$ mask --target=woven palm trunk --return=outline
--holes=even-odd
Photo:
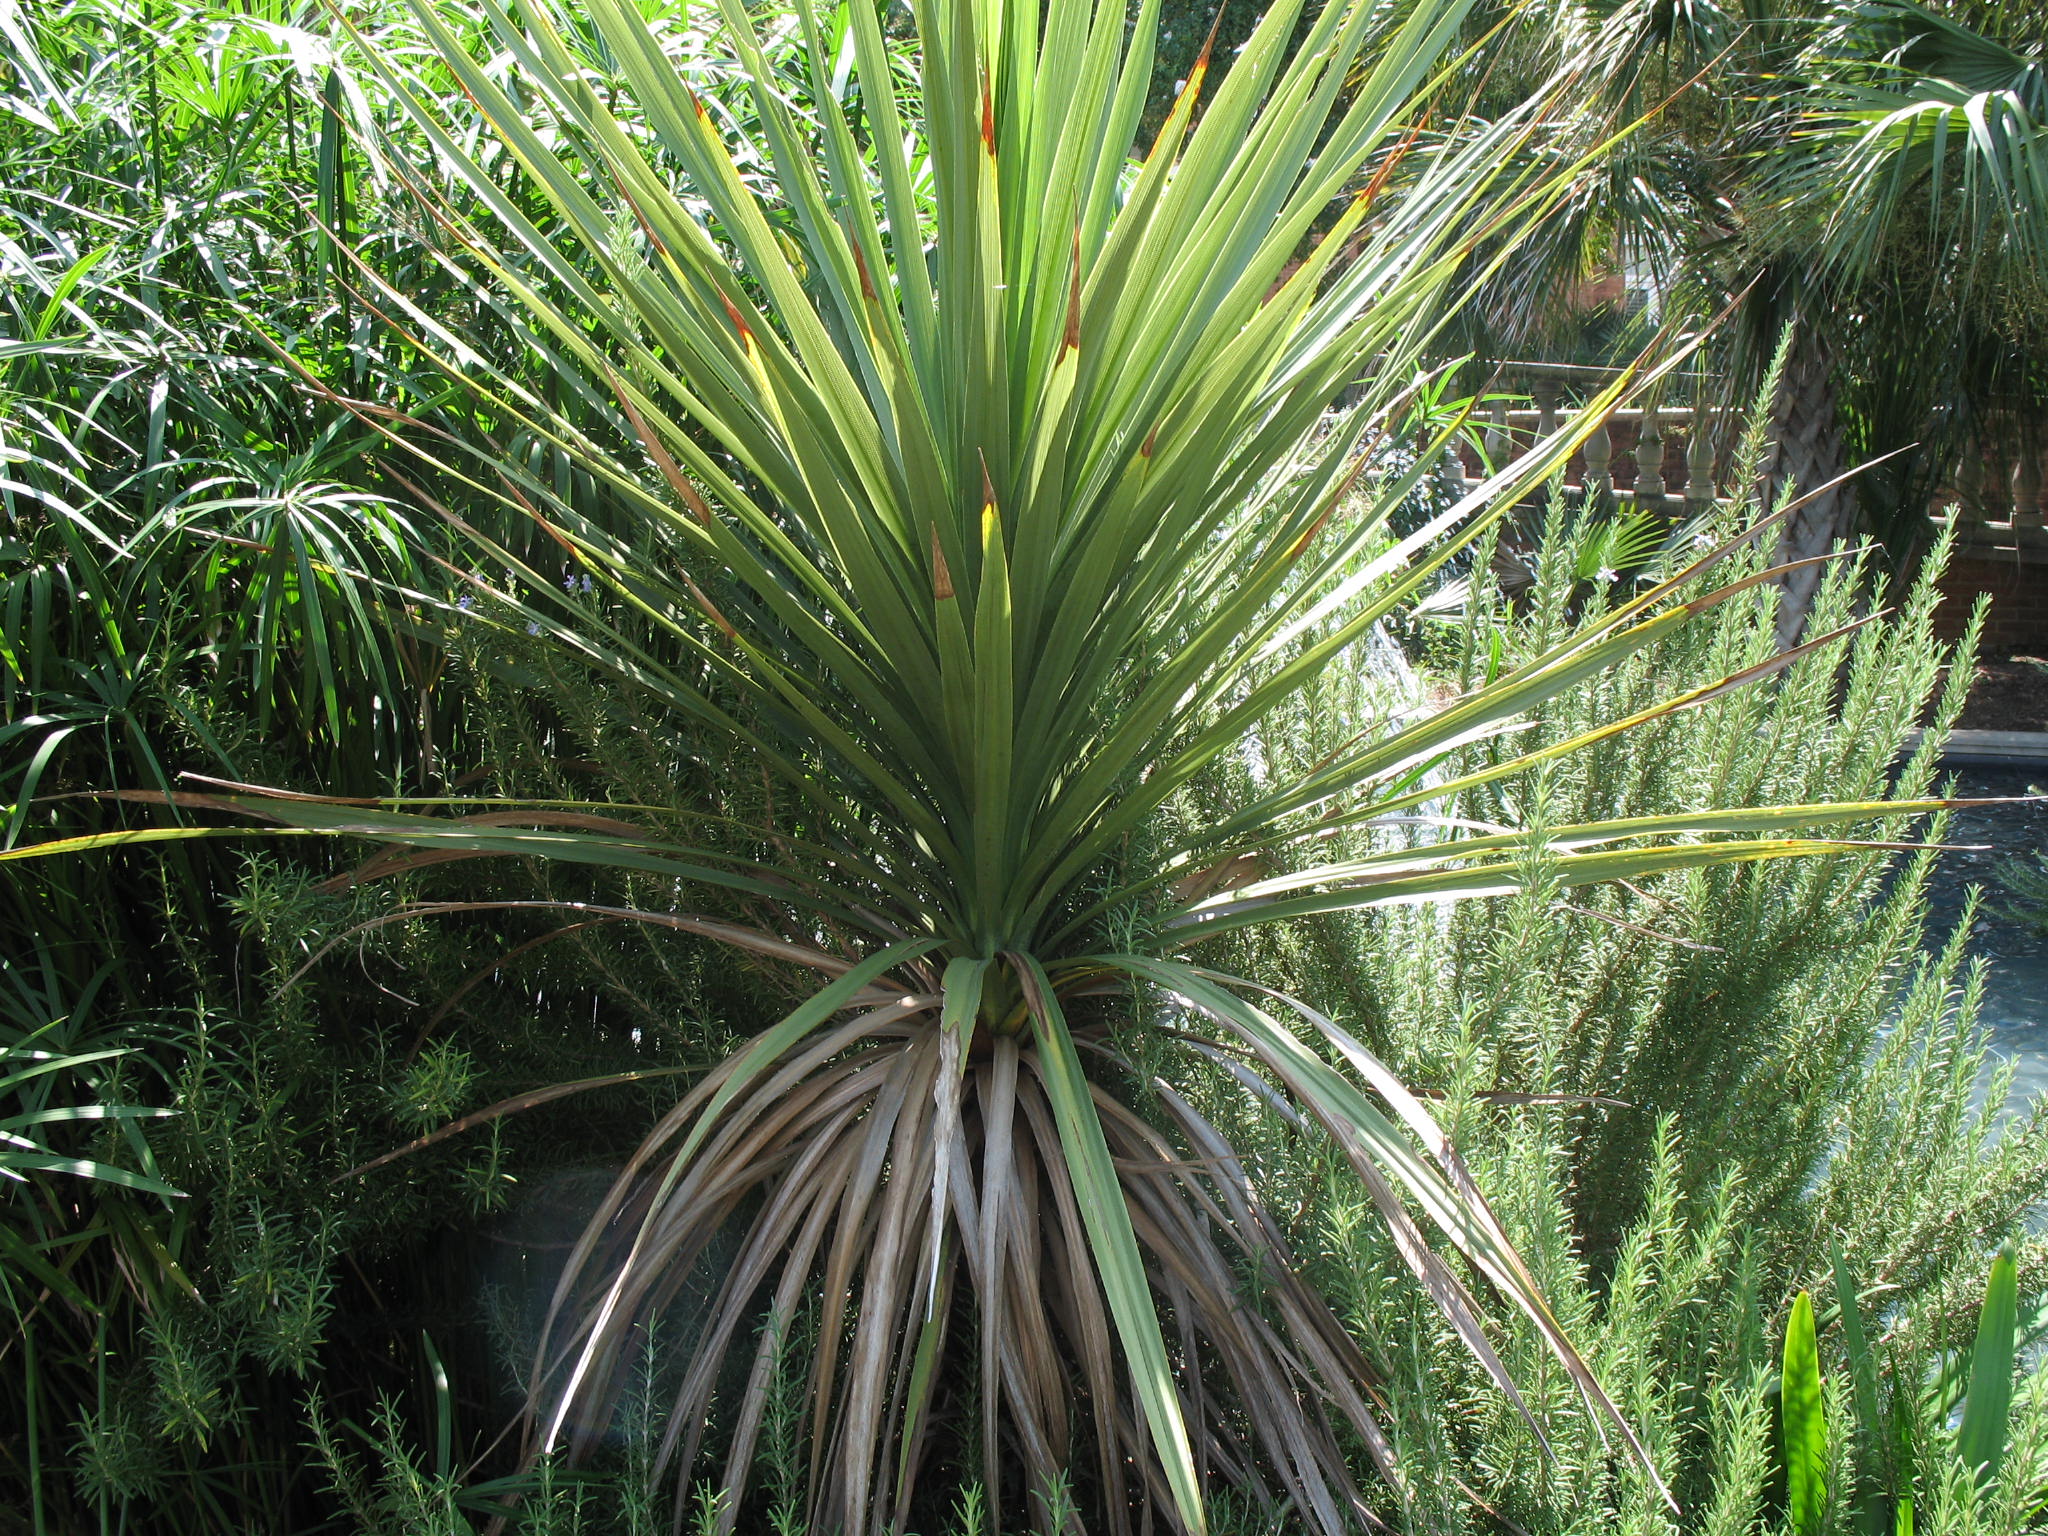
[[[1800,321],[1787,357],[1772,415],[1772,446],[1766,469],[1769,491],[1765,504],[1774,506],[1787,485],[1803,495],[1839,476],[1844,466],[1843,435],[1833,371],[1833,350],[1825,335],[1809,320]],[[1852,488],[1845,484],[1814,497],[1793,513],[1782,533],[1777,559],[1783,563],[1824,555],[1853,531],[1856,511]],[[1803,627],[1823,568],[1809,565],[1783,578],[1784,595],[1778,618],[1779,644],[1792,645]]]

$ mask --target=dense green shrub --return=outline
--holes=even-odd
[[[476,653],[381,584],[444,595],[431,559],[447,547],[421,501],[449,487],[391,465],[376,432],[331,393],[359,392],[462,437],[503,435],[349,293],[347,261],[314,220],[477,345],[503,347],[486,304],[428,260],[417,210],[359,143],[390,107],[313,4],[71,0],[0,11],[0,694],[0,848],[176,818],[167,808],[77,797],[82,791],[189,789],[188,771],[309,791],[368,794],[501,777],[541,784],[553,720],[513,711],[472,676],[517,663]],[[432,1439],[423,1338],[448,1352],[466,1432],[496,1430],[510,1389],[472,1326],[478,1221],[524,1179],[616,1157],[620,1099],[653,1113],[668,1083],[614,1089],[603,1113],[531,1115],[384,1175],[335,1184],[338,1174],[459,1112],[549,1080],[683,1059],[720,1037],[735,989],[685,941],[655,948],[615,926],[571,931],[517,910],[358,932],[293,987],[282,986],[321,946],[416,894],[446,900],[590,895],[512,871],[401,888],[324,889],[355,860],[222,839],[137,857],[118,852],[0,872],[0,1116],[94,1174],[22,1162],[0,1198],[0,1303],[9,1319],[0,1396],[0,1528],[281,1529],[318,1526],[326,1497],[304,1454],[309,1391],[340,1419],[369,1424],[380,1392],[399,1391]],[[396,48],[413,25],[401,6],[367,5],[353,19]],[[564,472],[538,443],[502,443],[541,474]],[[706,51],[698,79],[714,95],[730,63]]]
[[[1525,1420],[1458,1362],[1459,1348],[1420,1310],[1407,1343],[1380,1361],[1406,1433],[1446,1475],[1412,1482],[1405,1511],[1415,1530],[1493,1530],[1492,1508],[1529,1532],[1750,1529],[1773,1495],[1767,1388],[1793,1292],[1831,1295],[1838,1251],[1888,1342],[1883,1384],[1919,1449],[1920,1529],[2034,1529],[2048,1407],[2038,1380],[2016,1400],[2015,1455],[1982,1507],[1943,1462],[1948,1407],[1924,1382],[1968,1342],[1994,1249],[2021,1238],[2021,1295],[2041,1295],[2048,1256],[2024,1225],[2048,1191],[2048,1106],[2014,1103],[1974,1019],[1978,984],[1958,932],[1930,933],[1924,893],[1938,854],[1866,853],[1565,894],[1542,884],[1483,907],[1411,907],[1326,924],[1258,957],[1267,979],[1347,1002],[1340,1021],[1411,1080],[1436,1090],[1469,1167],[1530,1251],[1550,1295],[1644,1430],[1686,1515],[1674,1520],[1517,1339],[1506,1347],[1540,1385],[1529,1400],[1556,1457],[1547,1462]],[[1936,780],[1934,747],[1909,740],[1929,709],[1938,725],[1957,709],[1970,654],[1935,645],[1929,632],[1940,554],[1895,609],[1802,655],[1780,678],[1709,700],[1493,792],[1431,809],[1484,823],[1511,814],[1560,822],[1702,805],[1913,795]],[[1485,564],[1460,622],[1437,633],[1424,681],[1461,688],[1603,611],[1619,588],[1585,576],[1580,552],[1603,537],[1597,519],[1561,516],[1539,533],[1533,588],[1509,604]],[[1495,753],[1568,738],[1771,657],[1775,608],[1765,588],[1537,715],[1526,735],[1468,746],[1433,769],[1447,780]],[[1310,1142],[1266,1147],[1267,1199],[1304,1221],[1301,1243],[1324,1256],[1322,1278],[1371,1316],[1387,1305],[1394,1261],[1359,1218],[1360,1200]],[[1316,756],[1360,719],[1360,696],[1337,692],[1276,723],[1263,750]],[[1847,561],[1825,582],[1809,633],[1845,628],[1874,601],[1859,561]],[[1821,1345],[1832,1393],[1848,1391],[1839,1321],[1824,1309]],[[1879,841],[1942,831],[1876,815],[1860,835]],[[1852,1415],[1833,1397],[1831,1456],[1846,1466]],[[1648,579],[1726,524],[1684,531]],[[1435,836],[1431,828],[1386,828],[1378,838]],[[1243,1091],[1219,1079],[1215,1113]]]
[[[1694,1531],[1744,1531],[1773,1495],[1768,1384],[1792,1292],[1829,1293],[1834,1244],[1858,1276],[1921,1452],[1920,1529],[1959,1529],[1970,1488],[1925,1449],[1947,1444],[1935,1396],[1914,1389],[1935,1362],[1964,1345],[1992,1250],[2048,1188],[2048,1129],[1990,1091],[1959,942],[1923,959],[1925,855],[1866,854],[1562,900],[1553,892],[1327,923],[1296,944],[1247,953],[1271,980],[1309,979],[1348,1003],[1342,1020],[1442,1101],[1463,1153],[1656,1453]],[[174,1255],[209,1305],[192,1307],[159,1282],[144,1314],[105,1292],[71,1336],[36,1318],[46,1389],[78,1394],[46,1408],[46,1510],[120,1511],[135,1528],[238,1528],[261,1506],[299,1524],[414,1533],[461,1529],[510,1487],[536,1531],[639,1530],[668,1515],[631,1443],[590,1472],[543,1468],[509,1486],[473,1463],[512,1409],[517,1340],[476,1329],[476,1249],[507,1195],[619,1155],[620,1099],[667,1091],[629,1087],[517,1116],[336,1187],[331,1177],[445,1118],[566,1073],[705,1059],[740,1002],[701,953],[612,928],[506,953],[556,925],[501,926],[456,913],[374,929],[329,954],[293,989],[279,987],[322,944],[411,900],[505,898],[463,866],[325,894],[269,857],[247,864],[236,919],[250,946],[238,987],[188,971],[174,1102],[181,1117],[146,1128],[156,1171],[194,1193],[169,1231]],[[1411,1530],[1488,1530],[1490,1505],[1530,1532],[1670,1528],[1640,1476],[1612,1454],[1529,1338],[1502,1338],[1556,1460],[1409,1293],[1344,1175],[1313,1138],[1264,1133],[1232,1076],[1178,1083],[1257,1149],[1261,1193],[1325,1285],[1381,1328],[1383,1386],[1417,1472],[1402,1493]],[[1929,641],[1924,585],[1895,616],[1809,654],[1781,681],[1705,703],[1565,772],[1515,786],[1563,817],[1609,805],[1649,813],[1684,795],[1884,791],[1899,743],[1951,659]],[[458,660],[503,785],[559,793],[598,742],[632,798],[634,710],[586,677],[561,675],[543,712]],[[1510,606],[1487,583],[1434,650],[1444,684],[1596,614],[1608,595],[1578,577],[1575,549],[1591,530],[1561,521],[1542,542],[1534,591]],[[1561,699],[1531,728],[1554,740],[1769,653],[1770,605],[1732,602],[1610,684],[1619,697]],[[2044,1430],[2042,1393],[2029,1386],[2015,1408],[2014,1448],[1983,1530],[2023,1531]],[[1403,703],[1387,673],[1360,663],[1337,696],[1274,728],[1270,749],[1315,751],[1313,730]],[[1849,1454],[1839,1329],[1823,1306],[1821,1338],[1840,1465]],[[422,1016],[503,957],[503,970],[460,997],[420,1046]],[[1839,617],[1856,606],[1857,572],[1844,566],[1821,611]],[[632,900],[632,891],[533,884],[519,895]],[[147,1366],[93,1388],[93,1349]],[[1257,1510],[1218,1507],[1219,1529],[1268,1530]],[[2024,1249],[2022,1294],[2040,1293],[2040,1252]],[[1901,793],[1933,764],[1908,757]]]
[[[133,1105],[176,1114],[48,1132],[129,1184],[38,1174],[0,1203],[0,1283],[12,1325],[0,1373],[0,1529],[459,1531],[479,1527],[508,1493],[530,1530],[638,1532],[717,1515],[710,1493],[648,1485],[653,1410],[591,1470],[518,1466],[504,1440],[533,1331],[482,1254],[626,1151],[678,1083],[658,1076],[527,1109],[358,1176],[350,1170],[455,1117],[572,1077],[695,1068],[759,1024],[787,981],[694,941],[503,902],[658,904],[658,882],[537,868],[423,867],[375,884],[337,880],[352,862],[215,849],[0,880],[0,1049],[76,1054],[35,1108]],[[59,61],[102,90],[73,121],[7,120],[11,324],[34,342],[7,356],[3,803],[62,788],[160,784],[194,765],[287,786],[375,792],[397,777],[563,799],[696,804],[751,825],[769,814],[764,790],[550,654],[357,608],[337,563],[418,575],[425,524],[361,459],[371,441],[264,348],[281,339],[315,378],[414,389],[410,359],[322,282],[285,184],[296,178],[353,234],[414,235],[369,181],[319,169],[321,73],[203,42],[211,12],[74,8]],[[1917,1391],[1924,1370],[1965,1343],[1991,1253],[2048,1188],[2042,1119],[1976,1096],[1985,1066],[1959,946],[1923,960],[1926,861],[1877,850],[1820,864],[1719,871],[1568,901],[1546,886],[1488,904],[1335,920],[1242,957],[1274,984],[1343,1003],[1343,1022],[1442,1102],[1463,1151],[1675,1486],[1690,1530],[1747,1532],[1774,1500],[1767,1386],[1792,1291],[1826,1292],[1836,1242],[1891,1339],[1884,1384],[1923,1449],[1945,1445],[1940,1396]],[[1399,1495],[1412,1530],[1490,1529],[1489,1505],[1531,1532],[1664,1528],[1645,1482],[1602,1444],[1532,1338],[1508,1329],[1499,1342],[1557,1454],[1553,1462],[1404,1281],[1348,1178],[1313,1137],[1274,1134],[1221,1067],[1177,1083],[1253,1147],[1273,1224],[1383,1345],[1381,1388],[1415,1473]],[[1916,792],[1933,779],[1926,751],[1889,770],[1941,666],[1920,587],[1895,619],[1814,651],[1785,674],[1455,807],[1468,819],[1565,822],[1686,807]],[[1612,600],[1588,525],[1559,521],[1540,544],[1534,592],[1510,605],[1485,575],[1430,657],[1438,686],[1466,687],[1597,617]],[[1770,655],[1769,604],[1738,600],[1596,684],[1548,705],[1516,743],[1559,740]],[[2047,1421],[2038,1381],[2023,1394],[1993,1510],[1933,1454],[1921,1455],[1923,1530],[2025,1529]],[[1414,702],[1363,660],[1267,727],[1260,750],[1305,760]],[[743,1518],[796,1529],[794,1415],[771,1416],[764,1487]],[[1846,567],[1821,601],[1822,629],[1865,601]],[[1284,1529],[1273,1512],[1219,1504],[1219,1529]],[[959,1531],[982,1529],[973,1482],[948,1491]],[[1822,1311],[1829,1390],[1846,1391],[1838,1330]],[[190,185],[222,201],[171,208],[164,191]],[[2041,1292],[2041,1253],[2026,1247],[2021,1294]],[[178,98],[152,119],[131,110],[153,92]],[[1435,767],[1488,761],[1500,738]],[[779,1381],[800,1375],[802,1329]]]

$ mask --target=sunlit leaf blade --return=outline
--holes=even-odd
[[[2015,1255],[2008,1246],[1993,1260],[1970,1357],[1967,1392],[1956,1440],[1957,1458],[1986,1486],[1996,1481],[2009,1438],[2017,1321],[2017,1268]]]
[[[1370,878],[1315,895],[1221,903],[1175,922],[1175,942],[1181,947],[1246,926],[1321,913],[1358,910],[1385,905],[1444,902],[1516,893],[1529,887],[1532,872],[1524,860],[1497,860],[1462,868],[1431,868],[1425,872]],[[1542,877],[1566,888],[1642,878],[1685,870],[1854,851],[1869,844],[1805,839],[1752,838],[1683,843],[1613,851],[1561,854],[1549,861]],[[1458,857],[1454,853],[1427,860],[1433,865]]]
[[[1150,1285],[1122,1193],[1072,1040],[1045,973],[1031,957],[1014,957],[1037,1027],[1040,1069],[1053,1108],[1081,1212],[1092,1239],[1094,1261],[1117,1326],[1117,1337],[1183,1524],[1192,1532],[1206,1530],[1206,1517],[1179,1398]]]
[[[1827,1436],[1813,1310],[1810,1296],[1802,1290],[1793,1303],[1782,1347],[1780,1421],[1787,1486],[1787,1519],[1794,1536],[1817,1536],[1822,1530],[1828,1503],[1827,1470]]]

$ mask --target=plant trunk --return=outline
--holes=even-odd
[[[1807,319],[1798,323],[1772,410],[1770,454],[1766,462],[1767,505],[1774,506],[1789,484],[1795,495],[1804,495],[1840,475],[1844,467],[1843,435],[1833,371],[1833,350],[1825,336]],[[1816,496],[1791,514],[1781,534],[1777,557],[1780,564],[1825,555],[1852,532],[1856,513],[1852,488],[1845,484]],[[1823,569],[1816,564],[1790,573],[1782,579],[1783,596],[1776,625],[1780,646],[1793,645],[1804,625]]]

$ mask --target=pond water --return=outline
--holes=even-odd
[[[2023,1101],[2048,1090],[2048,936],[2001,910],[2008,897],[1992,878],[1995,867],[2006,858],[2048,849],[2048,801],[1959,811],[1951,820],[1949,842],[1990,845],[1986,850],[1945,853],[1930,890],[1929,946],[1945,943],[1973,884],[1985,887],[1987,898],[1970,941],[1970,953],[1985,958],[1987,969],[1981,1022],[1991,1031],[1993,1049],[2018,1062],[2015,1097]],[[1962,765],[1954,769],[1960,797],[2017,796],[2048,787],[2048,764],[2020,767]]]

